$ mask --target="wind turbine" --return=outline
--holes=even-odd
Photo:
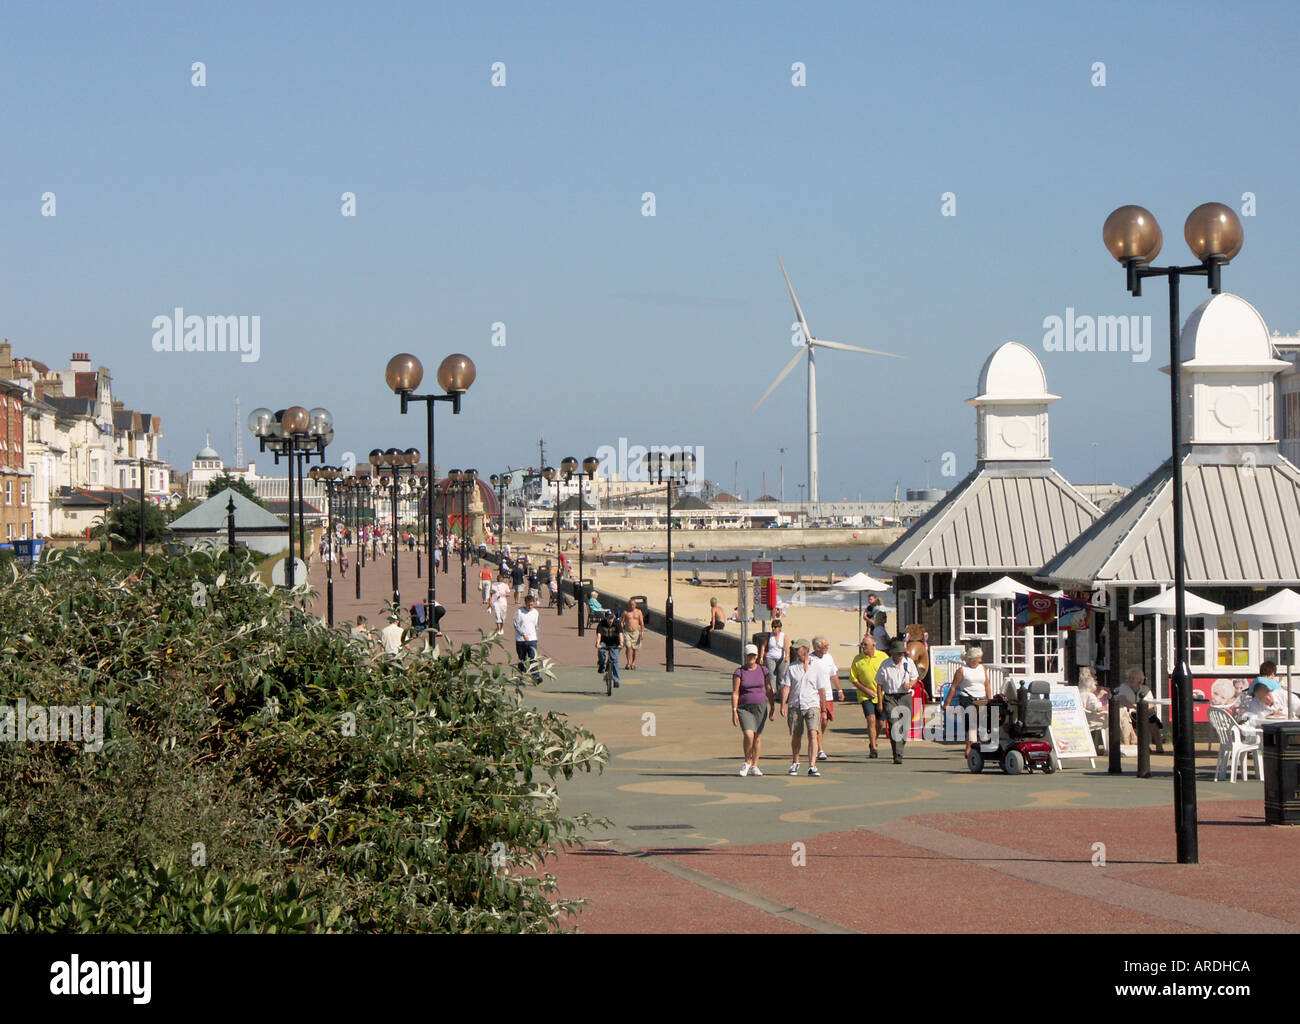
[[[778,259],[794,310],[803,340],[799,351],[785,367],[750,412],[751,416],[790,373],[802,358],[807,357],[808,371],[807,417],[808,421],[808,492],[810,502],[815,506],[818,502],[818,441],[815,364],[814,349],[819,347],[899,358],[905,358],[895,354],[816,338],[812,335],[783,263],[778,255]]]

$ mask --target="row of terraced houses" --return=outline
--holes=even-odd
[[[146,499],[161,504],[169,499],[172,469],[159,457],[160,417],[128,408],[114,398],[110,369],[92,364],[88,353],[73,353],[67,367],[55,369],[32,357],[14,358],[7,339],[0,348],[0,543],[29,538],[82,535],[111,506],[137,500],[143,470]]]

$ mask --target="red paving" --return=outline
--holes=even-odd
[[[655,851],[665,860],[832,923],[865,932],[1077,932],[1180,933],[1250,929],[1243,912],[1272,918],[1277,930],[1300,930],[1300,831],[1264,826],[1257,801],[1234,801],[1202,806],[1199,865],[1176,865],[1169,808],[1006,811],[916,815],[902,821],[942,840],[1011,848],[1009,857],[984,861],[941,853],[863,829],[823,834],[805,841],[805,866],[795,867],[791,844]],[[565,896],[591,895],[594,907],[575,921],[582,932],[735,932],[793,930],[786,921],[687,880],[674,877],[625,855],[568,854],[551,867]],[[1097,841],[1106,844],[1107,869],[1090,865]],[[1131,893],[1143,910],[1116,905],[1116,893]],[[1045,877],[1045,882],[1018,877],[1016,873]],[[1088,886],[1102,878],[1093,897]]]

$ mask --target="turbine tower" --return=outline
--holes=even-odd
[[[895,354],[816,338],[812,335],[783,263],[778,255],[778,260],[794,310],[802,339],[799,350],[752,409],[752,415],[806,355],[808,367],[807,404],[808,438],[808,493],[810,502],[815,506],[819,502],[818,483],[818,437],[816,391],[816,375],[814,349],[818,347],[871,354],[895,358],[905,358]]]

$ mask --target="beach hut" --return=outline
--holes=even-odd
[[[880,570],[893,575],[901,627],[918,622],[928,631],[931,644],[976,642],[984,647],[986,662],[1039,678],[1062,680],[1067,672],[1056,625],[1017,627],[1014,594],[1037,589],[1032,577],[1099,517],[1100,510],[1051,466],[1047,407],[1059,397],[1049,393],[1042,365],[1030,348],[1010,341],[991,353],[979,373],[977,396],[968,400],[977,412],[977,465],[946,496],[875,560]]]
[[[1187,587],[1224,611],[1219,614],[1189,614],[1189,656],[1196,687],[1208,696],[1216,679],[1253,676],[1264,659],[1285,667],[1293,661],[1293,627],[1239,612],[1300,580],[1300,470],[1282,456],[1276,439],[1273,377],[1290,364],[1276,358],[1264,320],[1248,301],[1225,292],[1206,301],[1189,316],[1180,335],[1185,443],[1182,452]],[[1166,636],[1167,615],[1140,616],[1140,604],[1173,586],[1174,568],[1172,541],[1172,461],[1166,461],[1044,566],[1037,578],[1043,584],[1092,589],[1113,613],[1098,641],[1109,653],[1110,682],[1120,682],[1120,669],[1141,666],[1161,697],[1167,694],[1172,636]],[[1164,400],[1150,410],[1133,410],[1138,419],[1159,430]]]

